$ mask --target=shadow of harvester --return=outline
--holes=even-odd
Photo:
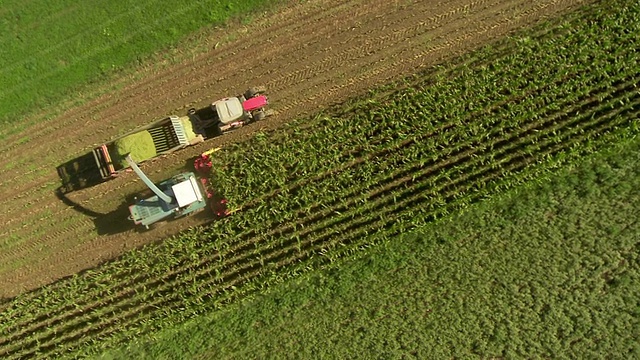
[[[146,189],[139,193],[129,196],[121,203],[117,209],[107,213],[96,212],[73,200],[68,194],[73,191],[89,187],[104,182],[95,164],[92,152],[68,162],[58,167],[58,172],[63,181],[63,185],[56,190],[56,196],[66,205],[84,215],[92,218],[95,224],[97,232],[101,235],[122,233],[130,230],[145,231],[142,227],[136,227],[130,219],[129,205],[135,203],[138,199],[145,199],[153,195],[150,189]],[[207,205],[204,210],[193,214],[201,223],[205,224],[227,216],[231,213],[227,208],[227,202],[218,189],[214,189],[216,183],[215,178],[208,155],[187,159],[184,168],[197,174],[204,192],[207,198]],[[173,220],[173,217],[162,221],[162,223]],[[218,150],[214,149],[211,153]]]
[[[123,202],[116,210],[106,213],[99,213],[85,207],[69,198],[64,190],[64,186],[56,190],[56,195],[64,204],[85,215],[93,219],[96,229],[99,235],[112,235],[128,231],[134,229],[134,224],[127,219],[129,215],[128,202]]]

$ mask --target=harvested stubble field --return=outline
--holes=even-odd
[[[205,42],[211,44],[208,50],[191,58],[185,50],[184,61],[174,66],[142,69],[132,77],[126,76],[116,80],[116,89],[105,85],[104,94],[63,112],[55,118],[46,118],[46,112],[35,116],[31,125],[4,133],[0,149],[4,155],[0,163],[1,194],[5,200],[0,207],[0,216],[2,220],[0,258],[0,294],[7,298],[95,266],[128,250],[208,221],[206,217],[173,222],[171,226],[144,234],[135,233],[123,220],[126,216],[125,199],[143,188],[133,175],[71,194],[63,202],[54,192],[60,183],[54,167],[85,152],[92,146],[138,126],[171,113],[184,113],[188,107],[239,92],[252,85],[263,85],[268,88],[273,108],[278,111],[278,116],[260,126],[247,127],[229,135],[147,164],[143,168],[157,181],[175,172],[197,154],[211,147],[232,145],[260,129],[276,129],[283,123],[320,109],[334,106],[344,99],[364,93],[379,83],[429,67],[550,16],[572,10],[588,2],[576,0],[502,1],[493,0],[432,2],[346,1],[319,0],[290,5],[282,11],[254,21],[251,26],[233,30],[228,42],[216,44],[221,31],[214,32]]]
[[[495,193],[537,178],[614,142],[637,136],[640,95],[638,85],[638,5],[622,1],[587,8],[460,58],[449,65],[436,67],[368,94],[323,115],[292,121],[275,132],[263,133],[233,144],[256,129],[247,128],[212,143],[227,145],[214,158],[214,181],[238,210],[234,216],[185,233],[73,277],[16,297],[3,305],[0,353],[9,359],[30,356],[49,357],[75,351],[85,352],[88,345],[111,346],[235,301],[275,283],[342,258],[358,257],[361,250],[447,215]],[[88,204],[111,195],[135,190],[138,185],[120,179],[74,195],[79,203]],[[167,164],[193,155],[202,150],[191,149],[145,166],[163,168],[154,175],[165,176]],[[95,236],[89,219],[65,233],[66,228],[45,241],[83,233]],[[288,120],[296,107],[287,108],[286,99],[274,94],[274,105]],[[132,238],[132,245],[153,239],[160,231]],[[134,234],[128,233],[100,237],[96,244]],[[190,219],[175,228],[206,221]],[[64,252],[52,256],[62,260]]]

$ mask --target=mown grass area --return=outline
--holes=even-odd
[[[414,358],[428,359],[457,358],[615,358],[628,359],[640,357],[640,203],[640,140],[636,139],[590,158],[573,169],[566,169],[546,180],[517,188],[493,200],[479,203],[468,210],[405,236],[389,239],[356,261],[343,262],[274,287],[266,294],[240,305],[199,317],[183,325],[102,355],[102,359],[265,358],[365,358],[369,359]]]
[[[143,63],[154,53],[173,45],[200,28],[222,24],[232,17],[247,17],[256,12],[274,6],[282,1],[254,0],[157,1],[108,0],[84,1],[62,0],[35,0],[21,1],[9,0],[3,1],[0,13],[0,80],[0,125],[23,121],[31,113],[60,101],[85,85],[109,76],[120,70]]]

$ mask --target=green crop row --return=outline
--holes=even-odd
[[[357,256],[363,248],[457,210],[501,190],[542,176],[548,171],[567,164],[613,141],[636,134],[639,106],[637,54],[638,3],[622,11],[613,11],[615,4],[596,7],[586,14],[590,22],[578,17],[537,38],[508,41],[505,46],[515,46],[514,52],[492,59],[491,51],[501,52],[504,46],[482,50],[492,62],[456,67],[373,101],[362,100],[345,112],[296,123],[283,133],[263,134],[214,158],[214,181],[240,210],[229,218],[129,254],[102,267],[17,298],[1,306],[0,354],[5,358],[54,356],[96,345],[113,344],[217,308],[298,273],[305,272],[339,258]]]
[[[583,51],[569,52],[564,48],[567,42],[586,43],[589,37],[582,32],[574,32],[566,35],[566,42],[555,42],[548,38],[548,49],[533,49],[539,56],[530,58],[530,51],[517,53],[495,61],[492,65],[479,69],[462,69],[452,82],[439,81],[439,85],[426,88],[418,95],[408,92],[401,96],[413,96],[413,103],[404,102],[405,110],[393,105],[404,100],[395,94],[385,100],[385,104],[366,103],[353,110],[356,116],[346,120],[339,118],[325,118],[318,129],[314,128],[304,132],[289,132],[279,137],[277,143],[266,139],[241,145],[246,151],[237,146],[228,148],[214,159],[214,168],[221,170],[215,180],[221,189],[234,192],[228,195],[232,204],[242,206],[241,199],[255,199],[255,193],[285,186],[305,175],[326,171],[353,160],[360,153],[368,151],[381,142],[388,142],[409,137],[418,133],[434,131],[441,127],[444,119],[457,119],[460,125],[468,123],[498,104],[509,99],[513,104],[515,96],[540,96],[541,87],[553,86],[554,82],[580,79],[592,61],[598,61],[607,56],[606,61],[601,63],[602,74],[595,72],[594,76],[604,78],[610,73],[617,73],[621,67],[630,67],[628,61],[635,61],[633,50],[626,47],[604,48],[614,54],[625,53],[620,58],[604,52],[594,59],[584,56]],[[407,121],[406,113],[422,114],[419,120]],[[636,36],[631,32],[624,34],[621,43]],[[226,177],[228,167],[235,171]],[[494,68],[505,69],[499,74]],[[243,181],[237,182],[237,176],[242,176]],[[353,135],[345,138],[345,131]],[[525,69],[517,64],[528,64]],[[532,77],[540,81],[531,82]],[[232,166],[241,163],[242,167]],[[374,106],[378,112],[371,110]]]
[[[194,319],[182,325],[141,339],[102,356],[107,359],[134,358],[178,358],[186,352],[195,358],[206,353],[219,358],[266,357],[275,353],[291,354],[296,358],[318,357],[319,352],[330,358],[369,357],[399,357],[408,353],[423,358],[508,356],[513,357],[558,357],[587,358],[605,354],[623,354],[627,358],[639,357],[636,344],[633,313],[639,293],[633,279],[637,279],[638,253],[634,251],[640,224],[635,223],[639,209],[629,199],[639,199],[639,138],[579,161],[578,169],[551,174],[552,181],[539,186],[528,184],[509,191],[507,204],[503,193],[482,204],[472,205],[468,214],[452,216],[417,230],[425,235],[417,242],[403,236],[391,236],[373,249],[354,252],[355,261],[340,261],[328,268],[270,288],[269,294],[260,294],[255,301],[248,301]],[[595,309],[600,322],[591,316],[574,316],[576,311]],[[326,347],[327,341],[342,338],[341,346]],[[516,332],[499,330],[492,324],[501,324]],[[519,332],[519,337],[494,335]],[[585,307],[585,296],[592,303]],[[407,342],[406,334],[415,335]],[[335,325],[344,322],[337,332]]]

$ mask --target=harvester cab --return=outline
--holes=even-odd
[[[201,186],[194,173],[190,172],[181,173],[156,185],[142,171],[133,160],[130,154],[125,158],[133,170],[154,194],[148,198],[135,200],[137,201],[129,207],[130,214],[129,219],[133,221],[136,225],[141,225],[148,229],[153,224],[171,217],[176,218],[197,212],[205,208],[207,199]]]

